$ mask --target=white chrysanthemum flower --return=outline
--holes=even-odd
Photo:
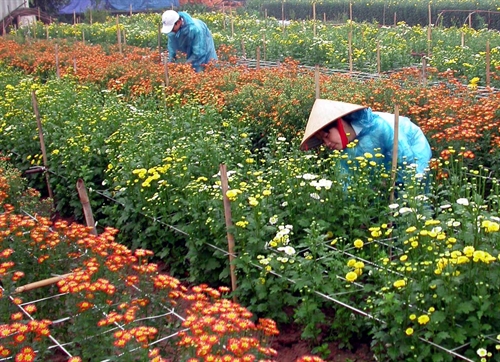
[[[305,173],[307,174],[305,174],[301,176],[297,176],[298,178],[302,178],[301,177],[305,180],[313,180],[317,178],[318,178],[318,176],[313,174]]]
[[[410,208],[406,207],[402,207],[399,211],[400,214],[403,215],[406,213],[408,213],[414,211]]]
[[[284,252],[285,254],[290,255],[290,256],[295,254],[296,252],[294,248],[290,246],[286,246],[284,247],[280,247],[276,250]]]
[[[389,206],[390,207],[388,208],[393,210],[399,208],[399,205],[395,203],[394,204],[390,204]]]
[[[463,205],[464,206],[468,206],[469,204],[469,203],[468,199],[464,198],[460,198],[456,200],[457,204]]]
[[[449,204],[444,204],[446,205],[442,205],[439,207],[443,210],[453,207]]]
[[[311,182],[310,185],[316,188],[321,188],[330,189],[333,183],[331,180],[324,179],[320,179],[320,180]]]
[[[320,196],[316,193],[311,193],[310,196],[312,198],[318,200],[320,199]]]

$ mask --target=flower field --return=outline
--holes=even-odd
[[[228,232],[235,238],[236,290],[230,294],[249,310],[230,304],[246,320],[266,319],[249,332],[274,331],[273,324],[293,320],[304,327],[302,337],[314,342],[323,328],[348,348],[356,338],[369,335],[378,360],[435,361],[500,359],[500,319],[495,307],[499,304],[499,145],[500,97],[492,88],[479,93],[476,82],[430,66],[423,81],[420,67],[391,72],[385,76],[359,80],[354,74],[321,72],[316,83],[315,71],[288,59],[275,68],[249,68],[238,63],[234,47],[219,45],[220,63],[196,74],[187,64],[160,64],[157,51],[128,44],[121,49],[115,44],[92,45],[71,39],[16,39],[18,35],[0,39],[0,131],[0,149],[19,170],[45,165],[58,212],[82,218],[81,204],[74,190],[78,178],[86,183],[100,234],[92,237],[86,227],[52,224],[59,236],[49,236],[47,221],[36,224],[22,218],[23,226],[6,226],[4,232],[6,264],[13,258],[12,273],[5,270],[3,303],[17,286],[48,277],[55,271],[72,275],[51,288],[51,294],[70,293],[36,310],[42,320],[52,309],[63,311],[90,334],[41,325],[68,338],[79,337],[77,355],[86,360],[85,342],[102,326],[108,332],[116,322],[126,330],[104,333],[107,359],[118,358],[112,345],[134,343],[130,359],[177,349],[177,344],[162,341],[157,352],[139,348],[183,324],[170,312],[178,306],[187,311],[196,308],[211,310],[205,303],[227,303],[219,298],[230,278],[227,248]],[[406,188],[393,190],[380,153],[353,159],[340,152],[302,152],[297,149],[318,86],[322,97],[367,105],[378,111],[392,112],[395,106],[422,127],[435,154],[425,183],[417,182],[413,169],[398,170]],[[37,100],[47,154],[46,165],[40,147],[33,97]],[[163,276],[149,260],[150,250],[164,261],[173,277]],[[177,355],[179,361],[208,361],[201,350]],[[254,360],[272,358],[261,333]],[[45,177],[39,174],[29,175],[29,185],[46,192]],[[222,195],[220,164],[228,166],[229,191]],[[232,225],[226,228],[222,198],[230,200]],[[124,327],[128,319],[146,321],[138,341],[136,324]],[[176,280],[180,279],[204,286],[185,291]],[[52,263],[45,250],[54,250],[59,257]],[[343,163],[349,165],[349,174],[337,172]],[[13,342],[17,353],[32,354]],[[40,343],[47,342],[43,335],[32,335]],[[6,208],[4,219],[11,220],[11,209]],[[197,346],[193,340],[184,340],[186,346]],[[147,317],[161,315],[161,323]],[[25,302],[42,297],[28,295]],[[492,80],[500,71],[495,64]],[[2,315],[18,312],[7,309]],[[24,274],[14,274],[20,266]]]
[[[262,60],[275,61],[284,61],[290,57],[306,65],[318,65],[334,69],[368,72],[383,72],[420,64],[424,55],[428,66],[434,67],[440,72],[448,70],[455,72],[455,76],[464,78],[463,83],[484,86],[489,85],[498,87],[500,83],[497,69],[500,64],[500,35],[498,31],[483,28],[478,30],[465,26],[448,28],[433,26],[430,33],[427,26],[409,26],[403,22],[395,26],[381,26],[370,22],[357,23],[348,21],[341,24],[333,24],[319,20],[292,21],[284,28],[277,19],[269,17],[264,19],[244,14],[213,12],[194,15],[207,23],[213,34],[216,47],[231,47],[234,55],[256,59],[258,50]],[[133,16],[122,16],[117,19],[109,18],[106,22],[93,24],[79,23],[74,25],[53,23],[49,27],[38,23],[36,27],[18,30],[17,35],[22,38],[28,37],[58,39],[62,38],[82,41],[105,46],[117,43],[117,27],[121,32],[120,40],[128,45],[156,50],[160,47],[165,49],[165,39],[159,40],[158,27],[160,20],[160,14],[138,14]],[[487,81],[487,62],[491,73],[488,85]],[[489,46],[489,56],[485,55]]]

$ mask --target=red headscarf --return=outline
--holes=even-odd
[[[342,149],[344,149],[346,148],[348,143],[348,139],[343,125],[342,118],[341,118],[337,120],[337,129],[338,129],[341,140],[342,145]]]

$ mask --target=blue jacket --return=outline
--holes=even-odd
[[[394,137],[394,114],[379,112],[373,112],[369,107],[352,113],[342,118],[351,124],[357,133],[357,137],[358,143],[356,147],[345,149],[353,157],[363,156],[366,152],[374,154],[376,149],[385,157],[382,159],[372,158],[372,160],[384,163],[387,170],[391,170],[392,162],[392,156]],[[406,117],[399,116],[398,141],[398,166],[402,166],[404,162],[416,165],[416,172],[419,174],[424,174],[431,158],[432,154],[430,146],[425,136],[420,128]],[[400,174],[397,181],[401,181],[401,176]]]
[[[168,57],[169,62],[174,61],[178,52],[186,53],[187,58],[187,62],[191,63],[196,72],[202,71],[202,65],[209,63],[212,59],[216,60],[218,59],[216,54],[212,35],[206,24],[201,20],[193,18],[185,12],[178,12],[183,21],[181,28],[175,33],[172,32],[168,34]]]

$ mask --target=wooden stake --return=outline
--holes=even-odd
[[[133,13],[132,10],[132,4],[130,4],[129,16],[130,15],[131,17]]]
[[[398,147],[399,125],[399,108],[396,103],[394,114],[395,118],[394,119],[394,129],[393,152],[392,157],[391,180],[391,186],[392,186],[391,190],[390,201],[392,202],[394,199],[395,187],[397,176],[397,171],[398,151]]]
[[[83,208],[86,224],[88,227],[92,227],[91,234],[97,235],[97,231],[95,225],[95,223],[88,195],[83,179],[79,178],[77,181],[76,186],[81,203]]]
[[[14,293],[20,293],[26,291],[27,291],[56,283],[63,279],[64,279],[72,275],[72,273],[68,273],[70,274],[66,274],[50,278],[27,284],[23,286],[21,286],[15,289]]]
[[[285,0],[282,0],[282,27],[284,33],[285,30],[285,13],[284,8]]]
[[[429,3],[428,6],[428,26],[427,43],[428,47],[427,48],[427,55],[430,56],[431,50],[431,39],[432,29],[431,24],[432,26],[432,20],[431,3]]]
[[[164,67],[165,83],[165,87],[168,87],[169,85],[169,76],[168,67],[167,62],[168,64],[168,59],[164,59]]]
[[[397,24],[397,14],[398,13],[394,12],[394,19],[393,17],[394,26],[398,25]]]
[[[263,59],[265,62],[266,58],[266,41],[265,34],[264,32],[262,37],[263,51]]]
[[[316,37],[316,2],[313,2],[313,9],[312,7],[313,13],[313,36]]]
[[[260,70],[260,47],[257,47],[256,50],[256,70]]]
[[[381,72],[381,58],[380,47],[380,43],[381,42],[377,41],[376,55],[377,59],[377,73],[380,74]]]
[[[244,58],[246,58],[246,53],[244,40],[242,38],[241,40],[242,56]]]
[[[427,76],[426,71],[426,57],[422,57],[422,83],[423,87],[426,87]]]
[[[349,70],[352,74],[353,70],[353,65],[352,46],[352,27],[351,25],[351,30],[349,31],[348,38],[348,47],[349,65]]]
[[[58,50],[58,44],[56,44],[55,47],[55,55],[56,75],[59,80],[60,78],[59,59]]]
[[[122,46],[121,37],[121,33],[119,25],[119,17],[117,13],[116,17],[117,35],[117,39],[119,51],[120,55],[122,52]]]
[[[491,74],[490,63],[490,45],[489,38],[486,43],[485,63],[486,69],[486,87],[490,87]]]
[[[53,194],[51,189],[50,184],[48,169],[48,162],[43,133],[42,124],[41,120],[37,101],[35,91],[31,91],[32,99],[32,103],[37,122],[39,137],[42,154],[45,171],[45,175],[48,192],[49,197],[53,200]]]
[[[162,49],[161,46],[161,34],[162,36],[161,29],[162,25],[160,23],[158,26],[158,49],[160,57],[161,60]]]
[[[227,231],[228,230],[232,227],[232,222],[230,201],[227,196],[228,186],[227,169],[225,164],[221,164],[220,167],[221,182],[223,197],[224,212]],[[233,293],[237,289],[236,280],[234,260],[235,259],[234,248],[235,244],[233,235],[228,231],[227,232],[228,245],[228,249],[230,268],[230,272],[232,288]],[[236,296],[232,297],[236,303]]]
[[[319,69],[319,65],[316,65],[315,68],[315,98],[318,99],[320,98],[320,80],[319,78],[320,74]]]

